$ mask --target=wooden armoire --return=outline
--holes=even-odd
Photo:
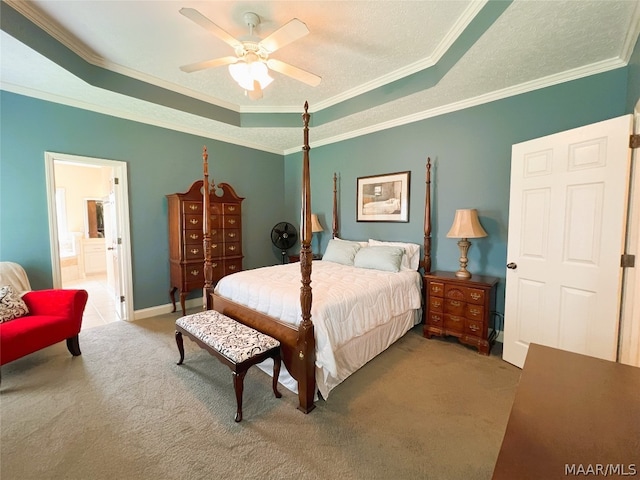
[[[175,294],[176,290],[180,290],[180,303],[183,315],[186,315],[185,300],[190,291],[204,288],[203,205],[203,180],[198,180],[192,184],[187,192],[167,195],[168,207],[170,277],[171,281],[170,296],[174,312],[176,311]],[[212,257],[213,261],[213,285],[223,276],[242,270],[242,237],[241,204],[244,198],[238,196],[230,184],[220,183],[210,195],[211,213],[210,220]],[[221,191],[221,195],[216,194]]]

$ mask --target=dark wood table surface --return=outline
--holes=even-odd
[[[577,478],[640,478],[640,368],[629,366],[531,343],[527,356],[502,444],[493,474],[493,480]]]

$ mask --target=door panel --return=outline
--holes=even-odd
[[[624,243],[630,155],[628,144],[633,118],[630,115],[518,144],[513,146],[507,260],[517,265],[517,269],[506,269],[505,323],[503,359],[521,367],[524,363],[529,343],[533,342],[612,360],[616,359],[622,270],[619,263]]]

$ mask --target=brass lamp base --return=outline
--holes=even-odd
[[[466,238],[462,238],[457,243],[459,247],[460,251],[460,256],[459,260],[460,264],[460,269],[455,273],[456,277],[463,278],[471,278],[472,274],[468,272],[466,268],[468,261],[467,254],[471,244]]]

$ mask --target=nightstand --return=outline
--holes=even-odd
[[[489,338],[488,332],[491,321],[491,312],[495,309],[496,289],[499,278],[479,275],[474,275],[469,279],[457,278],[454,272],[441,272],[437,271],[423,275],[425,297],[424,320],[424,337],[429,338],[435,335],[440,336],[452,335],[458,338],[460,342],[476,347],[481,354],[488,355],[494,338]]]

